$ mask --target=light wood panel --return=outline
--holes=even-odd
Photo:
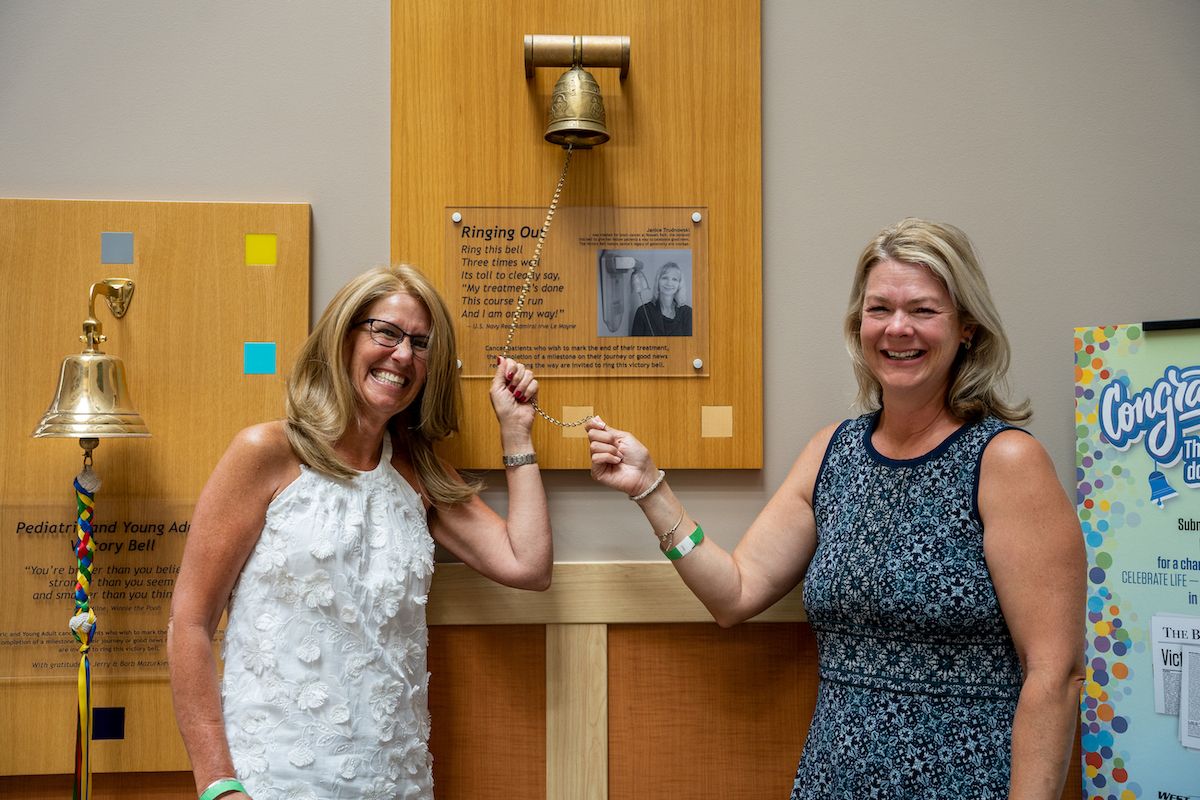
[[[70,550],[74,530],[35,535],[15,532],[21,521],[73,521],[76,511],[70,482],[80,469],[81,451],[74,439],[33,440],[29,436],[54,394],[62,357],[82,350],[78,339],[90,284],[106,277],[128,277],[137,285],[127,316],[115,320],[101,298],[95,311],[109,340],[101,349],[124,360],[133,401],[153,434],[149,439],[105,439],[95,453],[95,467],[103,482],[96,498],[96,523],[117,527],[96,534],[94,607],[100,623],[93,647],[94,705],[126,707],[125,738],[94,743],[95,771],[179,770],[188,766],[171,710],[163,647],[173,572],[186,538],[185,532],[132,534],[124,523],[186,521],[199,490],[233,434],[244,425],[282,415],[282,379],[308,329],[309,206],[303,204],[171,203],[0,199],[0,273],[9,289],[0,295],[0,316],[5,322],[5,358],[0,360],[0,392],[6,399],[0,430],[6,456],[0,460],[0,638],[0,707],[5,708],[0,732],[0,775],[61,773],[72,769],[78,652],[65,623],[74,607],[68,596],[75,567]],[[243,342],[275,342],[277,375],[246,375],[243,371]],[[101,264],[101,233],[133,233],[133,259],[131,264]],[[246,267],[245,235],[275,234],[277,265]],[[136,604],[109,594],[129,587],[117,570],[140,566],[153,570],[142,578],[146,596]],[[36,576],[33,568],[64,569],[63,575]],[[146,549],[130,552],[132,539]]]
[[[190,765],[176,726],[167,679],[120,679],[93,672],[93,704],[94,708],[125,707],[125,737],[119,740],[94,740],[92,746],[93,770],[113,773],[187,770]],[[50,775],[73,770],[77,705],[75,680],[5,682],[0,688],[6,718],[3,723],[3,740],[14,745],[6,748],[0,763],[4,775]]]
[[[562,150],[542,141],[548,101],[560,70],[540,69],[532,81],[524,78],[523,35],[529,33],[629,35],[632,67],[624,83],[613,70],[593,70],[604,96],[611,141],[593,150],[576,153],[561,201],[564,206],[705,206],[709,295],[695,324],[707,324],[711,343],[706,378],[550,378],[541,384],[541,404],[557,415],[563,406],[591,406],[610,423],[638,432],[664,467],[759,468],[762,461],[760,35],[759,3],[755,0],[597,0],[587,3],[550,3],[521,0],[423,2],[419,0],[393,0],[392,258],[420,266],[445,290],[447,215],[456,206],[545,208],[561,166]],[[482,386],[465,390],[465,429],[447,451],[454,462],[470,468],[499,467],[495,424]],[[535,442],[542,465],[552,468],[587,467],[587,449],[551,425],[535,425]],[[702,406],[732,406],[733,437],[701,437]]]
[[[431,734],[430,748],[434,758],[435,795],[440,800],[470,800],[483,797],[538,799],[546,796],[546,635],[542,626],[444,626],[431,629],[429,647]]]
[[[551,588],[544,592],[536,593],[508,588],[487,580],[464,564],[439,564],[434,576],[428,611],[430,625],[488,624],[684,622],[712,622],[712,616],[687,588],[670,563],[628,562],[555,564]],[[780,601],[754,618],[753,622],[800,621],[806,619],[799,585]]]
[[[547,711],[546,759],[547,763],[547,800],[604,800],[608,797],[607,656],[606,626],[602,624],[548,625],[546,629]]]
[[[78,341],[90,284],[105,277],[130,277],[137,284],[130,310],[122,320],[114,319],[101,299],[96,312],[109,339],[102,349],[125,360],[133,399],[153,435],[150,440],[106,439],[95,453],[105,495],[193,501],[233,432],[247,425],[283,414],[283,377],[308,330],[309,205],[271,204],[34,200],[0,199],[0,274],[13,286],[0,297],[5,323],[5,358],[0,361],[0,389],[4,391],[6,413],[0,417],[0,438],[7,448],[0,470],[5,506],[61,501],[79,467],[80,451],[75,440],[30,440],[31,433],[54,393],[62,357],[83,350]],[[242,375],[243,341],[278,342],[278,375]],[[100,232],[133,232],[136,249],[133,265],[100,264]],[[244,266],[244,234],[277,233],[279,264],[275,267]]]

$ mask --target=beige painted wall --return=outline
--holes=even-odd
[[[1200,4],[1190,0],[1009,0],[999,3],[915,0],[909,2],[765,0],[763,16],[765,468],[760,472],[679,472],[670,481],[709,534],[731,546],[781,480],[807,437],[823,424],[851,413],[852,381],[839,334],[849,271],[866,240],[888,222],[911,213],[945,219],[966,228],[979,247],[1014,346],[1013,387],[1035,401],[1034,431],[1050,449],[1065,485],[1073,480],[1071,329],[1075,325],[1200,316],[1194,255],[1200,206]],[[313,298],[316,311],[355,270],[388,257],[388,3],[335,4],[316,0],[261,0],[244,4],[121,2],[61,4],[8,0],[0,5],[0,196],[159,199],[305,201],[313,204]],[[594,487],[582,472],[549,474],[559,561],[655,560],[654,544],[633,505]],[[488,501],[503,507],[503,492],[489,492]]]

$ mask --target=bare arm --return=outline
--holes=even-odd
[[[1019,656],[1025,675],[1013,725],[1010,800],[1056,800],[1061,794],[1076,729],[1083,672],[1086,560],[1079,524],[1044,449],[1033,438],[1015,430],[998,434],[985,451],[982,464],[979,502],[984,528],[985,556],[1003,612]]]
[[[785,480],[730,555],[708,538],[688,556],[673,562],[682,579],[722,626],[731,626],[756,615],[783,597],[801,580],[816,548],[816,531],[811,499],[817,472],[836,426],[830,426],[816,435],[804,449]],[[600,483],[635,497],[655,482],[658,472],[646,448],[632,435],[595,420],[588,424],[593,477]],[[697,525],[665,481],[638,504],[657,536],[679,523],[673,541],[677,543],[692,532]]]
[[[478,572],[502,584],[524,589],[543,590],[550,586],[553,563],[552,537],[546,497],[538,465],[533,463],[505,468],[509,497],[507,517],[502,519],[478,497],[451,507],[438,507],[431,514],[431,532],[437,541]],[[534,452],[531,434],[534,411],[531,404],[537,393],[537,383],[531,371],[511,359],[504,359],[498,364],[490,389],[490,398],[499,423],[503,453],[508,456]]]
[[[245,429],[237,435],[218,464],[198,499],[172,600],[167,645],[173,701],[177,722],[190,758],[198,793],[216,779],[235,775],[225,733],[212,639],[237,579],[260,534],[271,498],[299,472],[280,423],[270,423]],[[239,792],[222,797],[243,797]]]

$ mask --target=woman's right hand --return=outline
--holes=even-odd
[[[585,424],[589,440],[591,460],[591,475],[598,483],[634,496],[644,493],[657,479],[658,471],[646,447],[630,433],[609,426],[598,417],[594,417]]]

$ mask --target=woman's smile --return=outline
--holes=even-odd
[[[347,356],[347,369],[357,392],[360,414],[384,421],[406,408],[416,399],[424,385],[427,369],[424,354],[415,352],[412,343],[413,337],[427,337],[432,325],[429,313],[417,298],[402,292],[376,299],[364,312],[365,322],[352,329]],[[382,326],[394,336],[401,336],[401,341],[391,347],[374,340],[371,325]]]
[[[962,344],[969,334],[968,326],[962,325],[953,300],[940,280],[926,266],[887,260],[874,265],[868,275],[864,295],[860,335],[866,362],[886,395],[899,391],[944,392],[949,383],[951,368]]]
[[[384,384],[402,388],[408,384],[409,379],[395,373],[380,369],[375,369],[370,373],[372,377]]]

